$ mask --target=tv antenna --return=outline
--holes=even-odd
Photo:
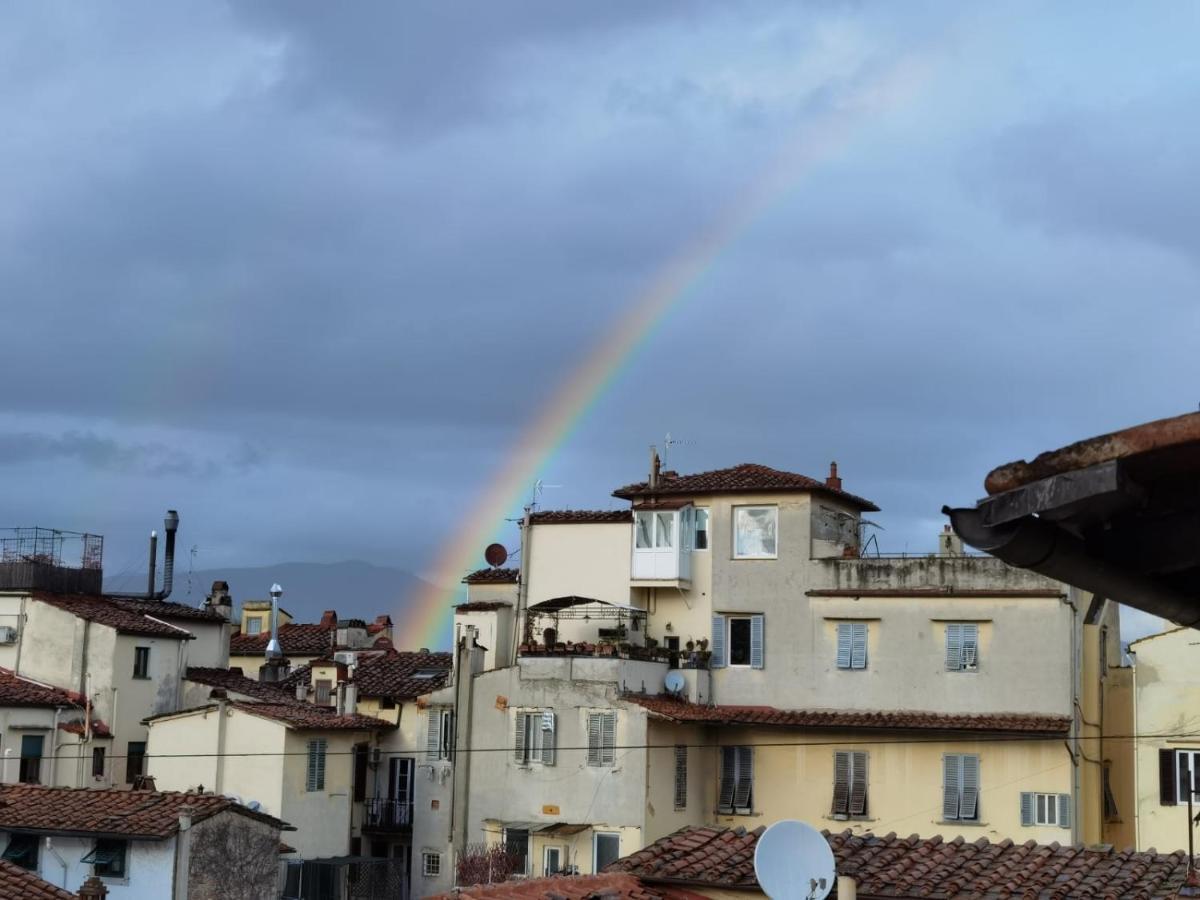
[[[188,580],[187,595],[190,599],[192,592],[193,574],[195,561],[199,550],[198,545],[192,545],[189,552],[189,561]]]
[[[538,479],[534,482],[530,506],[531,508],[539,504],[541,495],[546,488],[561,488],[562,484],[547,484],[542,479]]]
[[[796,820],[781,820],[768,827],[760,837],[755,848],[754,865],[756,878],[762,891],[773,900],[824,900],[834,888],[836,879],[835,859],[827,840],[820,832],[803,822]]]
[[[661,455],[661,465],[666,468],[669,451],[673,445],[695,445],[696,441],[688,439],[674,438],[668,430],[665,436],[663,443],[663,451]]]

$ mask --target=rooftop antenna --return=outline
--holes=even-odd
[[[663,451],[661,455],[661,464],[664,469],[667,467],[668,456],[671,448],[674,445],[688,446],[695,445],[696,441],[687,439],[676,438],[668,431],[665,436],[663,443]]]
[[[195,560],[199,550],[198,545],[192,545],[189,552],[189,559],[188,582],[187,595],[190,599],[192,593],[192,589],[194,566]]]
[[[534,482],[532,496],[529,506],[531,508],[539,505],[541,495],[546,488],[561,488],[562,484],[547,484],[542,479],[538,479]]]
[[[781,820],[768,827],[759,838],[754,852],[754,865],[756,878],[762,891],[773,900],[824,900],[835,887],[836,869],[834,855],[825,837],[814,828],[798,820]]]

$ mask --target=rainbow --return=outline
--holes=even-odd
[[[717,260],[766,210],[819,165],[845,146],[861,122],[896,107],[923,79],[930,66],[927,58],[905,59],[864,83],[853,103],[836,106],[803,126],[774,161],[703,231],[659,270],[603,339],[574,370],[527,427],[464,519],[465,526],[450,536],[438,554],[430,574],[431,585],[397,617],[396,640],[405,647],[444,647],[450,645],[451,607],[459,595],[458,582],[469,571],[482,565],[482,549],[500,533],[506,520],[526,503],[538,472],[572,435],[583,418],[665,319]]]

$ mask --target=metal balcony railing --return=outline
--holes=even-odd
[[[364,827],[381,830],[390,830],[411,827],[412,823],[412,802],[402,799],[380,798],[369,798],[364,803],[365,814]]]

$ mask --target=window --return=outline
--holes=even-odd
[[[1025,826],[1040,825],[1055,826],[1066,828],[1071,827],[1071,798],[1069,794],[1040,793],[1036,792],[1022,792],[1020,799],[1021,824]]]
[[[971,754],[944,754],[943,759],[943,819],[947,821],[979,821],[979,756]]]
[[[40,735],[23,735],[21,743],[21,753],[19,773],[19,782],[29,784],[39,784],[41,760],[43,752],[44,737]]]
[[[285,864],[284,883],[282,894],[283,900],[298,900],[300,896],[300,886],[303,861],[286,860]]]
[[[370,748],[366,743],[360,743],[353,746],[353,799],[358,802],[366,801],[367,789],[368,767]]]
[[[676,810],[686,809],[687,804],[687,765],[688,747],[684,745],[676,745],[675,749],[674,806]]]
[[[7,846],[0,858],[26,869],[37,872],[38,868],[38,855],[40,843],[40,838],[33,835],[12,833]]]
[[[670,511],[637,511],[635,519],[635,548],[640,549],[669,549],[675,547],[675,513]]]
[[[306,791],[310,792],[323,791],[325,787],[325,775],[327,744],[326,739],[313,739],[308,742],[307,753]]]
[[[588,741],[587,762],[588,766],[612,766],[615,761],[615,736],[616,714],[613,710],[606,712],[588,713]]]
[[[315,703],[318,705],[329,705],[332,695],[332,682],[327,679],[319,679],[314,682],[315,692]]]
[[[150,647],[135,647],[135,653],[133,675],[134,679],[147,679],[151,676],[149,674],[150,660]]]
[[[555,713],[551,710],[536,710],[534,711],[519,711],[515,714],[514,737],[514,760],[517,765],[529,765],[536,762],[545,765],[555,765],[556,731]]]
[[[127,840],[97,839],[93,850],[81,859],[82,863],[92,864],[94,875],[104,878],[125,878],[126,872]]]
[[[868,811],[868,782],[867,765],[868,753],[861,751],[835,751],[833,799],[831,813],[835,818],[848,818],[852,816],[866,816]]]
[[[263,621],[262,617],[254,616],[256,617],[248,617],[246,621],[248,635],[256,635],[262,632]]]
[[[1193,803],[1200,803],[1200,760],[1200,750],[1181,750],[1161,749],[1159,753],[1160,761],[1159,771],[1160,779],[1160,805],[1174,805],[1187,802],[1187,792],[1191,784]]]
[[[721,748],[721,769],[718,804],[718,812],[729,814],[751,814],[753,804],[753,748],[748,746],[727,746]]]
[[[126,782],[132,784],[137,779],[144,774],[146,742],[129,742],[127,746],[126,765]]]
[[[735,559],[777,558],[777,527],[778,507],[750,507],[734,507],[734,541],[733,554]]]
[[[837,626],[837,647],[836,664],[839,669],[865,669],[867,664],[867,647],[868,623],[860,621],[852,622],[839,622]]]
[[[505,829],[504,831],[504,839],[505,849],[513,864],[513,873],[525,875],[529,873],[529,861],[528,857],[529,845],[529,829]]]
[[[978,664],[978,623],[947,623],[946,628],[946,670],[951,671],[976,671]]]
[[[430,761],[450,759],[453,733],[452,728],[452,711],[444,708],[432,708],[427,711],[426,754],[426,758]]]
[[[1111,785],[1111,763],[1105,762],[1102,769],[1103,809],[1104,820],[1111,822],[1120,821],[1119,811]]]
[[[608,865],[620,858],[620,837],[618,833],[602,832],[596,832],[593,839],[594,843],[593,851],[594,859],[594,872],[599,873]]]
[[[727,666],[740,666],[760,669],[764,667],[764,652],[765,646],[764,617],[759,615],[729,616],[719,615],[713,617],[712,636],[712,654],[710,665],[715,668]]]
[[[94,747],[92,754],[92,776],[98,778],[103,778],[105,771],[105,748],[101,747]]]
[[[422,851],[422,875],[425,877],[438,877],[441,872],[441,854],[436,852]]]
[[[709,526],[709,510],[706,508],[695,508],[693,512],[693,545],[695,550],[707,550],[709,547],[709,540],[708,536]]]
[[[560,847],[548,846],[544,848],[543,867],[543,875],[548,876],[557,874],[562,871],[561,856],[562,850]]]

